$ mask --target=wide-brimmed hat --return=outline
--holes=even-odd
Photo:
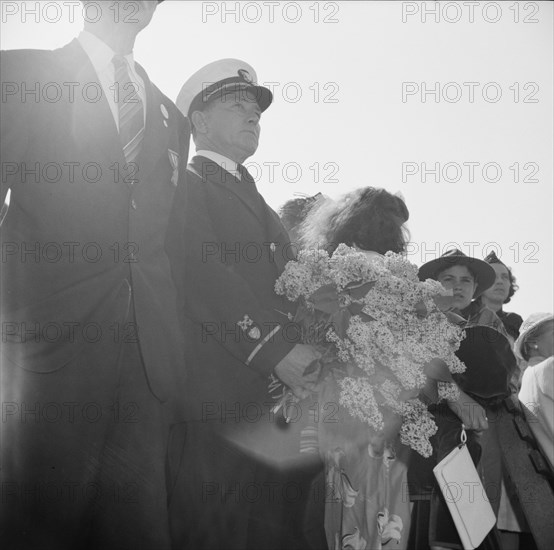
[[[514,354],[520,359],[524,359],[522,352],[525,341],[531,334],[533,332],[545,323],[554,319],[553,313],[538,312],[530,315],[522,324],[520,328],[520,334],[514,344]]]
[[[497,276],[491,265],[479,259],[470,257],[457,249],[450,249],[441,256],[422,265],[419,269],[418,276],[423,281],[430,278],[436,280],[439,273],[446,269],[455,265],[465,265],[474,274],[477,284],[473,297],[476,298],[493,285]]]
[[[228,93],[240,94],[241,97],[253,98],[259,106],[262,112],[266,110],[272,102],[273,94],[268,88],[258,85],[256,72],[249,64],[241,60],[228,58],[215,61],[203,67],[191,76],[182,87],[176,101],[177,106],[185,116],[189,117],[195,110],[202,110],[207,103]]]

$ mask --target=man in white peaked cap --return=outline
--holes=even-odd
[[[319,356],[312,347],[300,343],[299,328],[292,320],[292,304],[274,292],[274,286],[287,261],[293,259],[289,238],[277,214],[267,205],[243,163],[256,152],[260,134],[260,118],[273,100],[270,90],[256,83],[256,73],[250,65],[237,59],[224,59],[209,64],[190,77],[183,86],[176,102],[178,107],[191,121],[196,153],[188,167],[186,185],[178,189],[167,240],[167,246],[179,295],[179,311],[183,322],[190,392],[184,397],[190,405],[192,421],[187,425],[185,458],[180,482],[174,493],[183,498],[183,507],[174,506],[172,513],[173,537],[194,548],[254,549],[291,547],[291,528],[283,526],[285,516],[295,506],[281,502],[287,474],[277,468],[282,462],[274,434],[283,432],[271,410],[272,398],[268,391],[271,376],[276,376],[298,395],[305,396],[307,384],[300,374]]]

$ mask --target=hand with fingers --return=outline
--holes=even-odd
[[[454,400],[447,400],[448,406],[459,418],[467,430],[482,431],[488,429],[488,421],[485,409],[467,394],[462,391],[460,391],[459,397]]]
[[[296,344],[288,354],[279,362],[275,368],[275,373],[278,378],[288,386],[297,398],[303,399],[309,396],[311,392],[316,391],[316,384],[319,374],[319,368],[307,369],[320,359],[321,355],[313,346],[302,344]],[[305,374],[308,369],[309,374]]]

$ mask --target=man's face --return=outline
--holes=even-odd
[[[136,25],[137,31],[144,29],[151,21],[158,4],[157,0],[135,1],[130,2],[128,1],[119,1],[120,9],[125,12],[127,19],[122,21],[127,24],[132,24]]]
[[[137,33],[149,24],[158,5],[157,0],[135,0],[131,1],[127,0],[117,0],[110,2],[93,2],[86,0],[83,2],[85,9],[85,14],[92,18],[97,17],[99,7],[101,10],[101,21],[111,27],[118,27],[121,29],[132,29]],[[86,7],[88,3],[92,5],[89,13]]]
[[[252,95],[243,91],[239,93],[232,92],[214,100],[204,113],[206,126],[205,138],[213,150],[239,163],[243,163],[245,159],[254,154],[257,149],[260,135],[260,122],[261,112],[260,108]]]
[[[158,0],[146,0],[136,2],[138,10],[136,15],[134,18],[138,20],[137,25],[142,29],[149,24],[158,5]],[[130,3],[134,5],[134,2]]]
[[[463,265],[455,265],[446,269],[437,275],[437,279],[443,286],[447,290],[452,289],[454,297],[453,306],[459,310],[463,310],[470,304],[477,286],[474,277],[467,267]]]

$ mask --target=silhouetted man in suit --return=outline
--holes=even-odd
[[[161,549],[170,547],[167,511],[168,491],[172,490],[166,477],[166,451],[171,423],[182,420],[182,396],[185,386],[182,348],[178,336],[175,293],[164,245],[167,222],[177,182],[188,155],[189,125],[173,103],[151,83],[145,71],[133,59],[134,38],[151,20],[158,1],[122,2],[118,18],[111,2],[83,2],[96,12],[79,36],[65,47],[53,51],[19,50],[1,53],[2,103],[1,114],[2,202],[10,192],[10,205],[2,225],[2,400],[5,414],[2,425],[2,536],[4,548],[98,548]],[[130,7],[137,9],[131,14],[121,13]]]

